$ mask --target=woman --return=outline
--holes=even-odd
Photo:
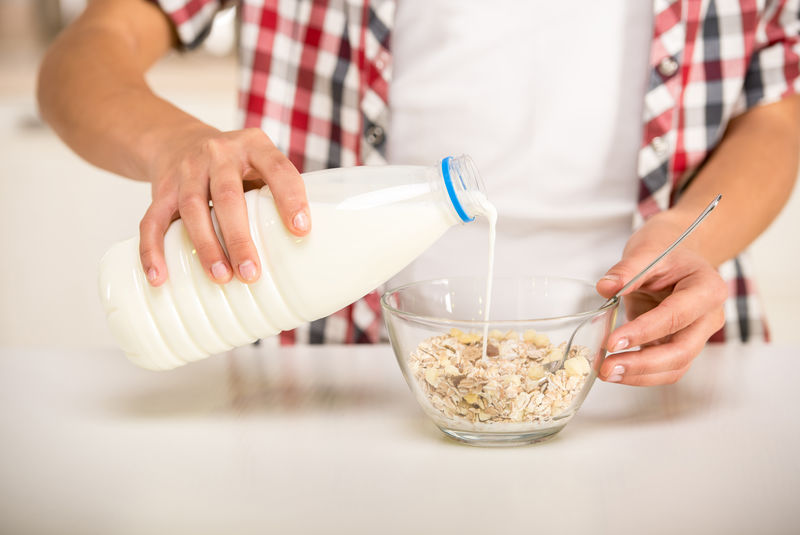
[[[261,269],[247,227],[242,190],[265,182],[271,188],[288,229],[300,236],[312,230],[300,170],[383,162],[426,163],[451,151],[471,152],[487,179],[489,195],[500,212],[497,271],[545,271],[599,278],[597,290],[610,296],[672,241],[718,192],[726,198],[708,222],[625,297],[629,321],[610,334],[609,345],[614,351],[636,348],[607,358],[599,375],[605,380],[633,385],[666,384],[680,379],[708,339],[748,339],[766,334],[739,255],[777,214],[787,198],[797,174],[800,119],[797,2],[770,2],[760,10],[749,2],[656,1],[654,10],[633,0],[610,3],[470,3],[451,1],[302,2],[291,0],[241,3],[241,103],[243,130],[221,133],[155,96],[145,83],[144,71],[173,46],[194,47],[202,40],[219,5],[215,0],[161,0],[161,8],[143,0],[96,0],[52,47],[42,65],[38,97],[43,115],[72,148],[92,163],[123,175],[153,183],[153,201],[141,223],[141,259],[151,285],[167,280],[162,238],[171,219],[182,217],[208,276],[218,282],[256,280]],[[284,342],[354,333],[348,341],[375,341],[379,336],[379,311],[372,297],[339,312],[357,328],[341,331],[324,320],[280,337]],[[447,256],[477,239],[464,233],[436,247],[403,277],[448,270]],[[212,198],[229,251],[226,257],[212,230],[208,200]]]

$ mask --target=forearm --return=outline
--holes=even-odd
[[[672,209],[652,219],[653,224],[665,223],[681,228],[687,226],[718,193],[723,194],[723,199],[716,210],[686,243],[702,254],[714,267],[738,254],[768,227],[787,201],[797,177],[800,152],[800,97],[795,96],[776,103],[755,108],[731,121],[721,143]]]
[[[38,86],[38,98],[42,116],[72,149],[91,163],[118,174],[140,180],[152,180],[152,166],[166,138],[194,128],[210,128],[154,94],[145,81],[144,73],[171,46],[171,30],[163,15],[153,6],[141,1],[128,2],[112,0],[93,3],[77,22],[63,32],[49,50],[42,64]],[[135,15],[124,17],[114,11],[123,5],[128,9],[134,5]]]

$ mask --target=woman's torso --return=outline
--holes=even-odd
[[[505,0],[490,3],[455,0],[403,0],[398,3],[392,40],[393,70],[389,96],[391,114],[387,152],[389,163],[430,164],[445,155],[469,154],[474,158],[486,183],[489,198],[499,209],[498,236],[495,270],[497,274],[548,273],[594,280],[618,260],[630,231],[637,198],[636,160],[641,140],[642,103],[646,88],[652,15],[650,3],[633,0],[570,3]],[[481,272],[485,265],[487,229],[484,222],[454,229],[392,282]]]

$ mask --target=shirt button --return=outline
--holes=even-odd
[[[669,56],[662,58],[658,64],[657,69],[662,76],[666,77],[670,77],[675,74],[678,70],[679,66],[677,62],[672,57]]]
[[[657,156],[664,156],[667,152],[669,148],[668,142],[662,137],[656,137],[652,139],[650,144]]]
[[[381,58],[379,58],[375,61],[375,65],[378,70],[382,70],[384,69],[386,65],[385,61]]]
[[[373,146],[379,146],[383,142],[385,138],[385,134],[384,130],[381,126],[377,125],[371,125],[366,129],[365,136],[367,143]]]

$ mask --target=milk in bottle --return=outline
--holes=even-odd
[[[268,187],[245,193],[251,234],[261,261],[262,273],[258,281],[247,285],[234,278],[226,284],[218,284],[207,278],[181,220],[172,223],[165,236],[165,252],[169,278],[161,287],[150,286],[140,265],[137,236],[116,244],[103,257],[100,268],[99,291],[112,335],[125,353],[136,365],[155,370],[169,369],[267,337],[330,314],[360,298],[396,274],[429,247],[451,226],[471,221],[489,206],[480,177],[470,157],[445,158],[436,166],[377,166],[334,169],[303,174],[314,228],[305,238],[292,235],[283,225]],[[223,247],[224,243],[212,210],[212,219]]]

